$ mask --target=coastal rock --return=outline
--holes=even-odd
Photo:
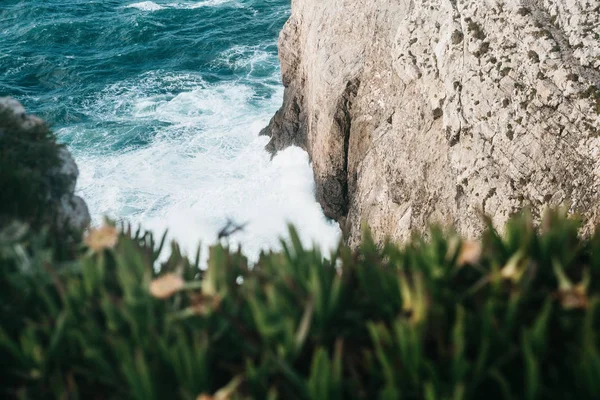
[[[292,0],[292,14],[280,35],[279,46],[285,95],[284,104],[263,133],[272,137],[267,149],[274,152],[293,144],[305,148],[311,157],[316,183],[316,195],[327,216],[339,220],[351,244],[357,244],[363,221],[373,229],[377,241],[389,236],[400,241],[431,223],[452,224],[465,236],[476,236],[484,227],[480,212],[489,215],[496,226],[502,226],[511,215],[528,206],[537,219],[547,206],[566,205],[585,219],[587,231],[599,222],[600,184],[600,1],[537,0],[507,1],[451,0]]]
[[[90,215],[85,201],[74,194],[76,183],[79,173],[77,166],[71,155],[65,147],[53,144],[53,138],[51,143],[43,142],[47,146],[53,146],[57,149],[52,151],[58,158],[58,166],[46,171],[42,170],[38,172],[44,182],[64,182],[64,189],[60,192],[51,187],[47,194],[48,198],[46,204],[51,206],[43,211],[44,215],[42,219],[54,225],[59,231],[68,232],[81,232],[90,225]],[[10,135],[14,138],[20,138],[21,146],[34,146],[38,145],[34,138],[45,138],[48,133],[48,127],[41,119],[27,114],[23,106],[16,100],[9,98],[0,98],[0,140],[2,135]],[[22,167],[29,169],[36,169],[37,164],[43,165],[40,161],[30,160],[16,163],[16,168]],[[3,223],[9,221],[12,215],[4,215],[5,211],[11,212],[14,208],[4,203],[4,208],[1,213]],[[8,146],[14,143],[14,139],[1,141]],[[28,219],[35,217],[21,214],[21,218]],[[7,159],[15,157],[8,154],[11,149],[7,149]],[[23,181],[23,185],[29,184]]]
[[[69,183],[67,190],[60,199],[59,206],[57,209],[57,222],[58,226],[63,226],[76,231],[82,231],[90,225],[91,219],[87,205],[82,198],[74,194],[79,171],[77,166],[73,158],[67,149],[63,147],[59,152],[59,156],[62,164],[56,173],[67,177]]]

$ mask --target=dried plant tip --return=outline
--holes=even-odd
[[[579,309],[585,309],[588,307],[589,303],[588,297],[586,293],[586,290],[582,285],[578,285],[567,291],[560,291],[558,295],[560,302],[563,308],[568,310]]]
[[[510,258],[500,272],[500,275],[503,279],[512,281],[514,283],[518,283],[521,279],[527,270],[529,264],[529,260],[524,257],[524,251],[519,251]]]
[[[213,396],[205,394],[202,394],[197,397],[196,400],[227,400],[231,399],[234,394],[243,381],[243,380],[240,376],[236,376],[227,386],[221,389]]]
[[[172,296],[183,288],[185,284],[184,280],[179,276],[175,274],[171,273],[163,276],[154,280],[150,284],[149,291],[153,297],[161,299],[165,299]]]
[[[517,275],[518,271],[516,262],[509,262],[501,271],[501,275],[503,279],[511,280]]]
[[[221,297],[217,295],[210,296],[202,294],[199,294],[191,297],[192,307],[191,307],[194,311],[195,314],[205,316],[209,314],[213,311],[218,309],[221,303]]]
[[[578,284],[574,285],[567,277],[559,263],[555,259],[554,264],[554,270],[559,284],[558,297],[560,302],[564,309],[570,310],[575,309],[584,309],[588,307],[589,302],[587,292],[590,282],[591,277],[590,276],[589,270],[584,270],[583,280]]]
[[[466,241],[463,242],[458,256],[457,263],[460,266],[470,264],[472,265],[478,263],[481,257],[482,252],[481,243],[474,241]]]
[[[85,243],[92,251],[97,252],[101,251],[105,249],[110,249],[115,247],[118,241],[118,237],[119,233],[116,227],[108,225],[104,225],[103,227],[97,229],[93,228],[89,231],[85,238]]]

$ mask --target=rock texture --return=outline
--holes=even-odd
[[[272,136],[267,149],[275,152],[293,143],[304,148],[310,153],[317,185],[316,195],[327,215],[340,221],[351,244],[358,241],[362,221],[371,226],[380,241],[387,235],[401,240],[432,222],[452,224],[466,236],[476,235],[484,227],[478,212],[489,214],[498,227],[524,206],[530,206],[535,217],[548,205],[565,204],[585,217],[588,229],[599,221],[600,196],[600,0],[292,0],[292,15],[280,35],[279,47],[285,94],[284,104],[263,133]]]
[[[52,209],[44,210],[44,220],[50,220],[60,231],[71,232],[81,232],[90,225],[90,215],[86,204],[83,199],[74,194],[76,183],[79,173],[77,166],[67,149],[63,147],[58,147],[59,166],[49,171],[39,171],[49,177],[62,177],[61,182],[66,182],[65,190],[59,194],[52,190],[48,195],[49,199],[48,204],[53,205]],[[42,120],[34,116],[27,115],[23,106],[15,100],[10,98],[0,98],[0,140],[2,135],[22,135],[22,142],[26,143],[29,139],[27,134],[34,132],[43,132],[47,134],[48,128]],[[3,188],[3,190],[11,190],[11,188]],[[0,205],[0,215],[3,209]],[[35,147],[35,142],[30,144]],[[33,162],[28,162],[28,167]]]
[[[65,175],[69,177],[71,183],[68,190],[60,199],[59,207],[57,209],[57,222],[59,226],[64,226],[76,231],[82,231],[90,225],[91,219],[87,205],[82,198],[74,194],[77,179],[79,175],[79,171],[75,162],[71,155],[66,148],[62,148],[59,154],[62,164],[60,169],[57,173]]]

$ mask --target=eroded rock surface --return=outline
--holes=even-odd
[[[317,196],[327,215],[340,221],[352,244],[359,239],[361,222],[369,223],[379,241],[388,236],[401,240],[432,222],[455,225],[460,232],[471,237],[483,229],[479,211],[489,214],[499,227],[510,215],[528,205],[537,217],[547,205],[565,204],[585,217],[588,229],[599,221],[600,194],[600,0],[421,0],[292,0],[292,14],[281,35],[279,44],[285,94],[284,105],[263,132],[272,138],[267,149],[275,152],[291,144],[302,146],[310,153],[317,185]]]

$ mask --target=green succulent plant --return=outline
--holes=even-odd
[[[579,222],[556,210],[547,214],[541,227],[536,228],[526,213],[510,220],[502,235],[490,226],[479,241],[464,241],[451,230],[432,228],[427,240],[419,237],[402,246],[390,242],[378,247],[366,230],[359,250],[342,245],[326,257],[317,249],[305,249],[293,227],[279,252],[265,252],[254,265],[238,250],[219,243],[211,248],[207,268],[199,268],[199,254],[191,261],[173,243],[168,261],[159,261],[166,239],[157,240],[149,233],[127,227],[92,230],[71,261],[57,261],[41,234],[17,226],[0,233],[0,394],[9,398],[182,399],[496,399],[600,399],[599,311],[600,233],[585,239],[578,235]]]

